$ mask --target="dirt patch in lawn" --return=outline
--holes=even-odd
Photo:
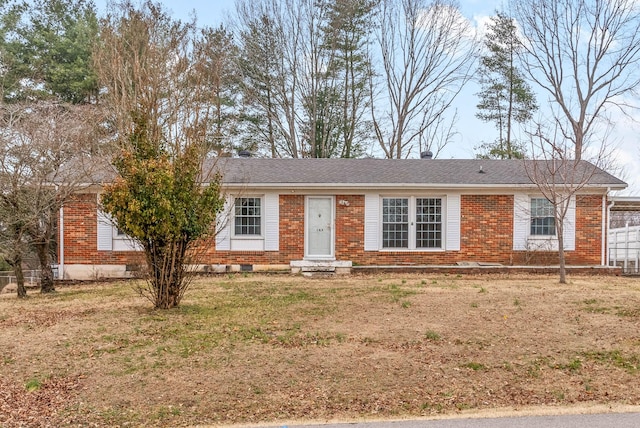
[[[501,276],[385,275],[324,279],[310,279],[281,275],[243,275],[200,278],[193,284],[180,309],[154,312],[146,300],[136,295],[132,282],[67,286],[51,297],[34,294],[22,301],[11,295],[0,295],[0,426],[125,425],[170,426],[217,424],[425,417],[495,409],[564,408],[568,406],[632,406],[640,404],[640,336],[640,282],[636,279],[613,277],[572,277],[568,285],[558,285],[556,277]]]

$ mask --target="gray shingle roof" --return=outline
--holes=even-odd
[[[365,185],[395,186],[408,185],[442,186],[447,185],[470,187],[490,187],[516,185],[533,185],[531,177],[535,168],[543,168],[546,161],[458,159],[281,159],[238,158],[222,158],[215,161],[215,168],[223,173],[223,182],[229,185],[246,184],[283,186],[324,185],[335,185],[339,187]],[[572,176],[574,181],[580,182],[588,178],[589,186],[620,188],[626,187],[626,183],[585,161],[581,161]]]

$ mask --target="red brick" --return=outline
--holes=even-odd
[[[460,261],[475,261],[501,263],[507,265],[530,264],[557,264],[557,252],[537,252],[513,251],[513,213],[514,199],[512,195],[461,195],[461,234],[460,251],[364,251],[364,195],[336,195],[335,201],[344,200],[349,203],[336,205],[335,230],[335,254],[337,260],[348,260],[361,265],[413,264],[454,264]],[[280,208],[280,251],[216,251],[214,238],[203,240],[193,253],[197,263],[212,264],[287,264],[292,260],[301,260],[304,256],[304,242],[305,196],[284,194],[279,196]],[[81,194],[64,207],[65,264],[133,264],[142,262],[141,254],[136,252],[97,251],[97,200],[95,194]],[[573,265],[599,265],[601,260],[602,197],[597,195],[578,196],[576,203],[576,251],[566,251],[567,263]]]

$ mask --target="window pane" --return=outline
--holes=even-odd
[[[408,218],[409,212],[408,210],[409,204],[408,198],[383,198],[383,248],[408,248],[409,236],[408,238],[409,228]]]
[[[442,200],[439,198],[416,198],[416,248],[441,248],[442,244]]]
[[[261,235],[261,198],[235,198],[235,235]]]
[[[555,235],[556,232],[555,227],[555,217],[553,204],[545,198],[531,198],[531,235]]]

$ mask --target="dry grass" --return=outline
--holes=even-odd
[[[90,425],[107,426],[174,426],[308,420],[425,416],[495,408],[597,404],[640,405],[640,337],[640,284],[637,279],[605,277],[573,277],[568,285],[558,285],[556,277],[386,275],[317,280],[290,276],[237,275],[197,279],[178,310],[154,311],[146,300],[135,295],[131,282],[60,287],[56,296],[33,295],[23,302],[8,294],[0,297],[0,426]]]

